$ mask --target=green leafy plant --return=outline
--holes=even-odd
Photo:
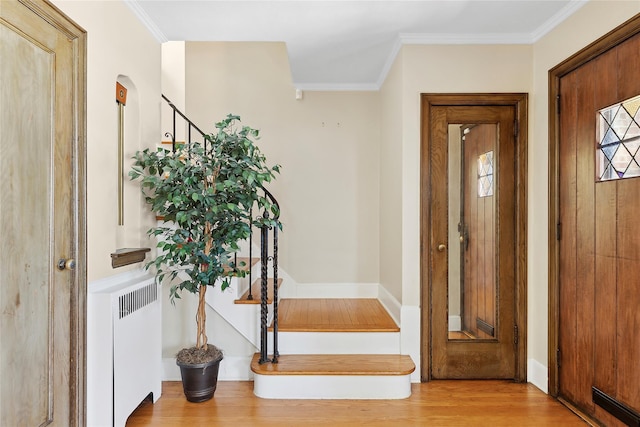
[[[232,262],[232,254],[239,250],[239,242],[250,237],[252,208],[258,212],[269,211],[271,216],[258,215],[253,220],[253,226],[282,227],[277,218],[278,209],[260,191],[264,184],[270,182],[279,171],[279,166],[267,166],[265,157],[254,143],[259,137],[259,131],[246,126],[240,126],[240,116],[229,115],[215,126],[217,131],[205,136],[206,144],[194,143],[177,147],[175,152],[161,148],[154,151],[147,149],[136,153],[133,167],[129,174],[132,180],[140,180],[143,194],[152,211],[164,218],[165,223],[149,230],[149,234],[159,238],[157,257],[147,264],[147,268],[155,267],[157,280],[171,279],[172,283],[181,271],[190,278],[173,285],[169,293],[173,304],[183,290],[198,295],[199,301],[196,317],[197,329],[196,348],[207,350],[205,295],[208,287],[219,283],[222,291],[229,286],[231,276],[242,276],[246,272]]]

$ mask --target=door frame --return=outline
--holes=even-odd
[[[549,218],[548,239],[549,245],[549,273],[548,338],[548,391],[551,396],[558,397],[559,389],[558,377],[559,321],[560,304],[559,261],[559,252],[558,227],[560,211],[559,200],[559,157],[560,135],[559,104],[560,82],[561,78],[640,32],[640,13],[627,21],[549,70]]]
[[[423,93],[421,97],[421,109],[420,202],[420,275],[421,299],[421,381],[426,382],[431,380],[431,296],[432,282],[430,273],[432,269],[429,251],[431,246],[429,236],[431,190],[430,185],[430,154],[432,123],[430,122],[431,108],[435,106],[514,106],[518,127],[515,141],[516,173],[516,245],[515,261],[516,265],[515,318],[518,328],[517,335],[515,381],[526,381],[527,321],[527,153],[528,127],[527,121],[528,99],[527,93],[463,93],[457,94],[447,93],[443,94]]]

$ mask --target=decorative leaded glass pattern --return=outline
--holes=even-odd
[[[597,176],[598,181],[605,181],[640,176],[640,156],[639,152],[640,144],[640,95],[599,111],[597,116],[598,126],[596,162]]]
[[[493,179],[494,175],[493,154],[493,150],[480,155],[478,159],[478,197],[487,197],[493,195]]]

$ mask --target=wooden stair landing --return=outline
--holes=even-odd
[[[254,373],[262,375],[410,375],[415,369],[415,365],[409,356],[402,355],[342,354],[289,355],[280,355],[277,363],[259,364],[259,354],[255,354],[251,363],[251,368]]]
[[[317,299],[282,299],[279,304],[279,332],[399,332],[400,328],[377,299]]]
[[[259,278],[252,283],[251,288],[253,299],[251,300],[248,299],[249,293],[249,289],[244,293],[241,298],[235,300],[235,304],[261,304],[261,279]],[[267,303],[270,304],[273,302],[274,284],[274,278],[268,278],[267,290]],[[278,278],[278,287],[280,287],[284,279]]]

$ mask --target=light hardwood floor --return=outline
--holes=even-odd
[[[565,407],[530,384],[519,384],[506,381],[436,381],[412,385],[412,397],[401,400],[360,401],[352,400],[273,400],[261,399],[253,396],[253,382],[219,382],[215,397],[209,401],[197,404],[187,402],[183,395],[180,382],[163,382],[163,395],[157,403],[143,402],[128,420],[126,427],[155,426],[162,427],[235,426],[420,426],[487,426],[492,427],[507,426],[511,427],[528,426],[586,426],[584,422]]]

